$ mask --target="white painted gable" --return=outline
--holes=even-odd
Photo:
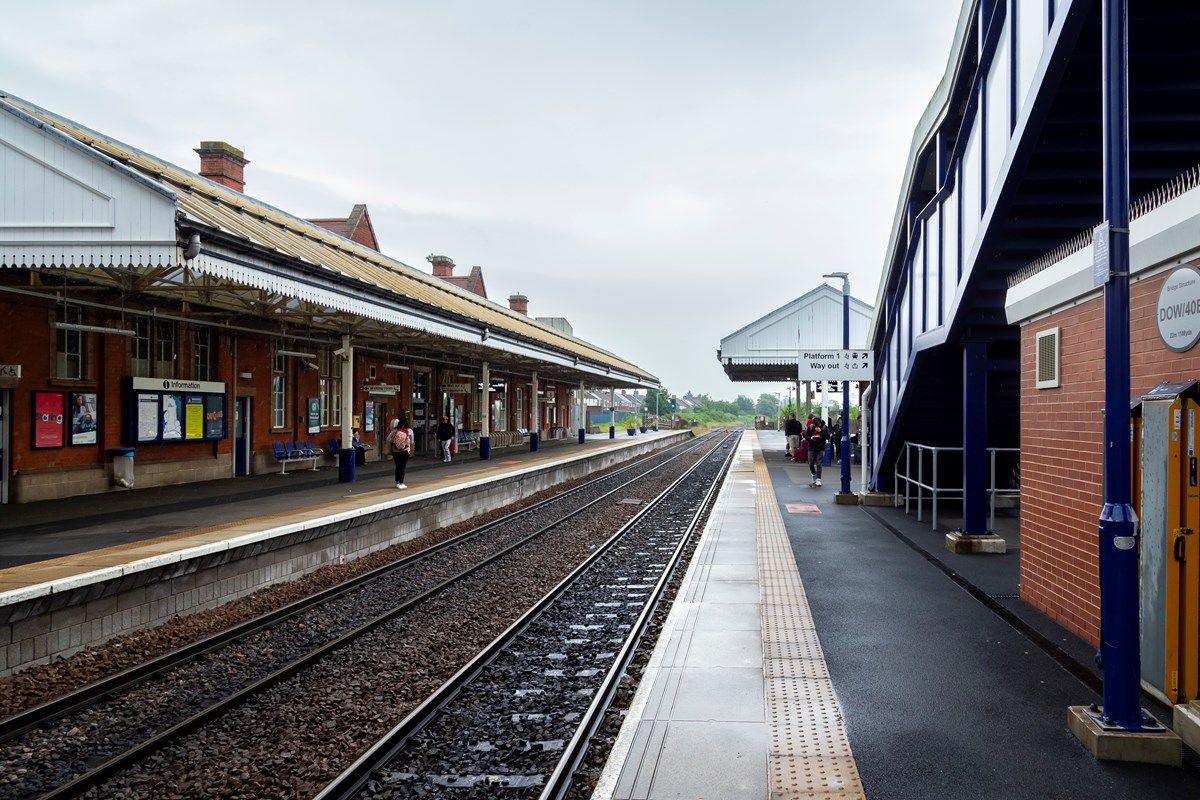
[[[0,103],[0,265],[11,267],[90,266],[145,266],[177,263],[175,193],[12,107]]]
[[[720,351],[723,357],[742,358],[757,358],[788,357],[795,360],[798,349],[841,349],[843,345],[843,302],[841,290],[823,285],[722,339]],[[851,297],[850,348],[864,348],[868,328],[872,315],[871,308]]]

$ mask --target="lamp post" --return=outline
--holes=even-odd
[[[841,481],[840,494],[850,494],[850,451],[849,428],[849,381],[842,380],[842,413],[843,420],[840,447],[841,471]],[[821,277],[828,278],[840,278],[843,283],[842,289],[843,309],[843,350],[850,350],[850,318],[849,309],[850,293],[848,273],[843,271],[826,274]]]

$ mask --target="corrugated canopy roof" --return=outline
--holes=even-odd
[[[364,295],[355,293],[355,286],[387,291],[400,303],[407,299],[448,317],[469,321],[495,332],[504,332],[565,355],[569,359],[582,359],[625,374],[639,382],[658,384],[658,378],[611,353],[549,327],[336,234],[316,224],[294,216],[79,125],[18,98],[0,93],[0,99],[52,126],[56,130],[152,178],[175,191],[182,227],[189,221],[251,243],[261,249],[319,269],[348,295],[346,304],[338,310],[361,314]]]

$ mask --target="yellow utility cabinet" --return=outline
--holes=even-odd
[[[1169,703],[1186,703],[1200,698],[1200,502],[1200,451],[1200,381],[1163,383],[1142,398],[1140,436],[1140,468],[1133,473],[1140,478],[1140,496],[1136,504],[1141,524],[1140,594],[1141,608],[1141,674],[1143,686]]]

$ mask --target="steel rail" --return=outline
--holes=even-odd
[[[600,478],[506,515],[500,518],[338,584],[134,666],[100,679],[53,699],[0,719],[0,744],[56,719],[81,710],[268,628],[315,607],[331,602],[400,570],[416,565],[432,556],[510,523],[516,518],[530,514],[585,490],[600,480],[607,480],[638,468],[642,464],[631,464]]]
[[[607,673],[563,754],[539,796],[539,800],[565,800],[570,790],[574,776],[590,748],[592,739],[600,725],[640,644],[647,627],[655,614],[696,527],[708,511],[736,452],[736,448],[731,448],[721,468],[693,517],[672,556],[650,595],[649,599],[619,650],[614,663]]]
[[[535,619],[548,608],[596,562],[621,540],[627,532],[701,466],[702,460],[691,467],[655,498],[646,505],[567,576],[469,662],[366,751],[352,764],[315,796],[312,800],[348,800],[359,793],[377,769],[391,760],[405,747],[409,738],[429,724],[440,710],[465,686],[477,677]],[[738,433],[722,438],[723,442]]]
[[[68,782],[40,796],[40,800],[60,800],[77,797],[122,770],[135,764],[176,739],[194,731],[241,704],[309,668],[324,658],[394,618],[404,615],[457,582],[502,559],[570,519],[641,479],[703,445],[689,442],[685,449],[580,507],[458,573],[406,600],[398,606],[314,649],[298,659],[255,681],[205,709],[83,773]],[[542,503],[568,497],[584,487],[582,486]],[[509,519],[532,510],[526,509],[504,518]],[[597,481],[613,477],[609,475]]]

